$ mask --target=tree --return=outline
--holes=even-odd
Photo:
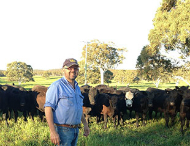
[[[138,60],[137,66],[145,71],[144,73],[148,75],[150,75],[150,71],[152,71],[151,74],[153,73],[152,66],[148,66],[149,63],[150,65],[157,64],[159,60],[160,61],[167,66],[163,67],[165,68],[162,68],[157,65],[154,72],[160,73],[164,72],[161,70],[164,69],[166,72],[167,71],[165,67],[169,68],[172,66],[168,67],[167,63],[171,63],[167,57],[162,55],[161,50],[162,49],[163,49],[167,52],[174,51],[180,54],[181,54],[181,61],[188,62],[189,62],[187,58],[190,56],[190,24],[189,26],[190,20],[189,14],[190,10],[190,0],[163,0],[162,3],[161,7],[158,8],[157,12],[153,21],[154,27],[150,32],[148,37],[150,44],[148,48],[149,58],[146,62],[148,64],[143,64],[140,67],[139,65],[144,62],[142,61],[142,57],[139,57]],[[183,64],[178,65],[178,61],[174,64],[173,62],[173,68],[175,72],[177,67],[179,72],[180,65],[182,68]],[[163,77],[167,74],[162,74],[162,78]],[[157,75],[157,79],[158,77],[158,73]]]
[[[24,82],[34,81],[33,76],[33,68],[29,65],[27,65],[27,64],[23,62],[18,62],[17,61],[7,64],[7,68],[6,75],[9,81],[15,81],[19,82],[20,85],[23,81]]]
[[[153,80],[155,83],[158,88],[158,86],[160,81],[163,80],[163,81],[168,80],[169,75],[170,76],[175,65],[175,63],[172,63],[172,61],[168,59],[160,53],[158,49],[157,48],[156,53],[152,54],[150,49],[149,46],[144,46],[139,56],[138,57],[136,67],[138,69],[139,73],[140,76],[147,80]]]
[[[122,84],[127,83],[125,84],[129,85],[135,81],[133,81],[134,79],[137,75],[137,71],[133,70],[116,70],[118,71],[114,73],[114,80]]]
[[[49,78],[51,74],[52,73],[48,71],[44,71],[43,75],[42,75],[45,79],[49,79]]]
[[[167,51],[176,51],[180,53],[181,55],[182,60],[190,55],[190,24],[189,26],[190,20],[189,14],[190,12],[190,0],[163,0],[161,7],[158,8],[157,12],[153,21],[154,27],[150,32],[149,34],[150,48],[152,51],[152,53],[154,53],[156,49],[160,49],[163,45],[165,49]]]
[[[105,77],[104,78],[106,83],[111,83],[112,79],[114,78],[113,73],[109,70],[107,70],[104,75]]]
[[[100,82],[100,78],[99,69],[96,67],[88,67],[87,70],[87,84],[96,84]],[[79,71],[79,75],[78,75],[77,79],[76,79],[79,84],[84,84],[85,80],[85,62],[86,61],[82,60],[78,62],[80,67]]]
[[[87,45],[87,61],[88,67],[95,67],[99,68],[101,76],[101,84],[104,84],[104,75],[106,71],[115,67],[119,64],[123,63],[122,62],[125,58],[123,55],[123,53],[127,51],[126,48],[119,48],[115,47],[114,43],[107,43],[101,42],[98,40],[92,40],[90,44]],[[84,46],[83,49],[82,54],[82,58],[85,59],[86,50],[86,46]]]
[[[4,77],[5,75],[5,71],[1,70],[0,71],[0,77]]]

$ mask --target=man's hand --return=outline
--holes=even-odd
[[[60,144],[60,140],[59,135],[56,131],[54,132],[50,132],[50,138],[52,143],[59,146]]]
[[[90,130],[88,126],[84,126],[84,134],[83,135],[87,137],[90,133]]]

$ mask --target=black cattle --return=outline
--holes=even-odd
[[[115,118],[118,117],[118,108],[117,110],[118,102],[118,98],[116,94],[111,94],[99,93],[98,89],[96,88],[91,88],[89,92],[89,96],[90,104],[92,105],[92,109],[91,114],[97,117],[97,122],[99,122],[102,114],[104,117],[104,128],[107,128],[107,119],[108,115],[112,120],[113,117],[114,121],[114,126],[115,124]]]
[[[124,123],[124,115],[126,115],[127,109],[125,100],[125,96],[126,92],[121,90],[111,89],[110,91],[110,88],[108,93],[111,95],[113,95],[117,96],[118,99],[117,104],[118,123],[116,124],[120,125],[120,120],[123,126]]]
[[[88,96],[89,96],[90,103],[92,106],[91,114],[92,116],[96,116],[96,121],[97,123],[100,122],[101,114],[101,112],[103,108],[103,103],[98,100],[100,99],[99,96],[101,95],[97,89],[93,87],[89,90],[89,92]],[[106,105],[109,106],[109,105],[110,104]]]
[[[8,98],[8,105],[10,114],[9,118],[11,118],[11,113],[13,110],[15,121],[16,123],[17,121],[18,115],[18,111],[22,112],[24,117],[24,120],[27,121],[26,115],[27,117],[26,108],[26,96],[25,91],[26,91],[23,87],[15,86],[8,85],[4,85],[5,93],[6,98]]]
[[[182,99],[178,92],[180,92],[176,89],[167,89],[163,90],[154,88],[148,88],[147,90],[151,93],[153,93],[153,100],[151,108],[149,105],[149,116],[151,120],[152,118],[152,111],[158,112],[164,113],[164,117],[166,122],[166,127],[169,127],[169,120],[171,117],[171,122],[173,126],[174,124],[175,118],[177,114],[178,110],[179,112],[180,104]]]
[[[118,121],[117,125],[122,125],[120,124],[124,125],[124,115],[126,115],[127,111],[127,109],[125,99],[125,94],[124,93],[119,91],[120,92],[117,92],[113,95],[116,95],[118,99],[117,104],[117,109]]]
[[[152,119],[152,113],[154,110],[155,114],[155,119],[157,116],[157,114],[159,111],[161,116],[164,111],[164,104],[165,100],[168,96],[168,95],[166,96],[165,92],[166,94],[165,90],[157,89],[158,88],[154,88],[149,87],[146,91],[148,91],[149,97],[148,103],[149,111],[149,118]],[[162,96],[163,95],[165,96]]]
[[[141,113],[142,115],[142,121],[144,126],[145,124],[146,117],[148,110],[148,95],[146,91],[136,91],[135,93],[131,93],[130,91],[126,93],[130,94],[126,95],[126,106],[132,110],[135,111],[136,125],[138,128],[139,124],[139,117]],[[129,96],[130,95],[130,98],[129,100]],[[132,102],[129,102],[130,101]]]
[[[171,90],[166,89],[166,95],[167,93],[169,97],[167,99],[166,97],[164,108],[164,115],[166,122],[166,126],[169,127],[168,122],[169,124],[169,119],[171,116],[171,121],[173,126],[174,124],[175,118],[177,114],[178,111],[179,113],[180,106],[182,99],[183,98],[179,95],[178,90],[175,89]]]
[[[46,98],[46,94],[48,87],[43,86],[39,85],[35,85],[32,89],[32,91],[34,91],[38,93],[36,100],[37,102],[37,107],[36,107],[39,113],[39,115],[41,119],[42,122],[44,119],[45,111],[44,106]]]
[[[183,98],[180,106],[180,116],[181,126],[180,130],[182,134],[183,136],[184,134],[184,130],[183,128],[185,124],[185,120],[186,122],[186,127],[189,128],[190,114],[190,89],[185,89],[187,90],[182,90],[183,94]]]
[[[7,118],[8,120],[8,98],[6,98],[4,88],[4,86],[0,85],[0,112],[2,112],[3,118],[4,119],[6,120],[6,124],[8,125]]]
[[[38,92],[34,91],[25,91],[26,97],[26,110],[28,115],[34,120],[34,116],[37,112],[36,111],[36,107],[38,106],[36,98],[37,98]]]

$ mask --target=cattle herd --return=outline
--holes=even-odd
[[[187,128],[189,127],[190,113],[190,90],[187,86],[177,87],[176,85],[175,89],[167,89],[163,90],[149,87],[146,91],[141,91],[137,89],[126,87],[122,87],[118,89],[104,85],[97,85],[96,87],[92,87],[88,85],[84,85],[80,87],[82,95],[84,96],[83,105],[83,112],[88,122],[92,116],[96,117],[96,122],[104,121],[104,128],[107,128],[108,117],[114,122],[114,126],[123,125],[126,117],[132,118],[132,111],[136,112],[135,113],[136,123],[137,128],[139,125],[139,117],[141,117],[143,126],[148,118],[153,120],[153,111],[155,120],[157,113],[163,113],[166,123],[166,127],[169,127],[169,121],[171,118],[171,126],[174,126],[176,116],[179,111],[181,126],[180,130],[183,135],[185,122]],[[7,120],[11,118],[11,111],[14,115],[15,122],[17,122],[18,114],[18,110],[22,113],[26,122],[29,115],[33,120],[34,115],[38,113],[42,122],[44,117],[44,108],[46,92],[48,88],[40,85],[36,85],[29,91],[21,87],[9,85],[0,85],[0,111],[8,126]]]

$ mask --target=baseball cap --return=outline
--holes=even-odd
[[[69,66],[75,65],[79,66],[79,65],[76,59],[72,58],[69,58],[65,60],[63,64],[63,67],[67,66],[65,67],[71,67]]]

